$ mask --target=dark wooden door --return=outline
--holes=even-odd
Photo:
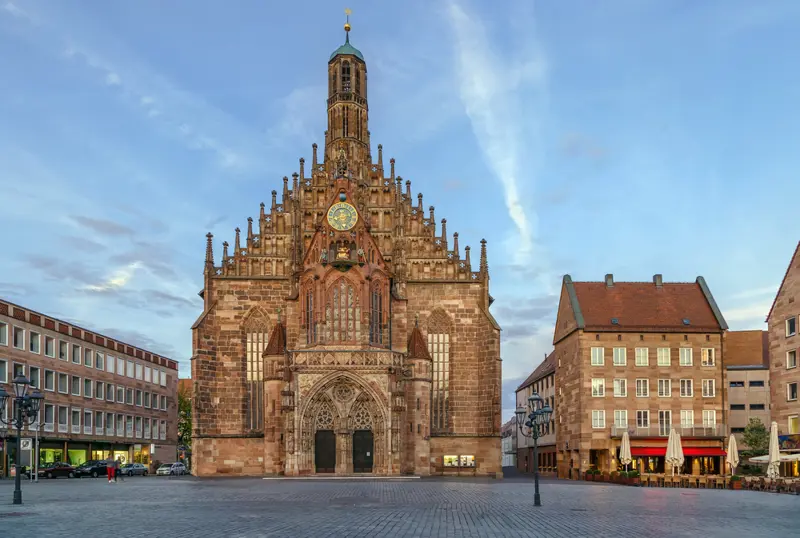
[[[315,435],[315,465],[317,473],[334,473],[336,462],[336,439],[333,430],[318,430]]]
[[[353,472],[358,473],[371,473],[373,469],[374,449],[374,443],[373,432],[369,430],[358,430],[353,433]]]

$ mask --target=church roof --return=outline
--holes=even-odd
[[[332,53],[329,61],[332,61],[336,56],[341,55],[353,55],[362,61],[366,61],[365,60],[361,52],[350,44],[349,39],[349,31],[346,36],[346,42],[338,48]]]
[[[263,353],[263,356],[267,356],[284,355],[286,348],[286,343],[285,328],[282,321],[279,321],[273,329],[270,335],[268,343]]]
[[[408,343],[408,359],[431,359],[425,340],[418,326],[415,326],[412,331]]]

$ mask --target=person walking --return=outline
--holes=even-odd
[[[115,468],[114,472],[115,476],[114,475],[115,483],[117,480],[117,476],[118,478],[118,475],[120,480],[124,481],[124,478],[122,477],[121,470],[121,461],[119,457],[118,457],[115,462]]]
[[[115,463],[111,454],[110,453],[106,461],[106,465],[108,481],[109,485],[112,481],[112,479],[115,479]]]

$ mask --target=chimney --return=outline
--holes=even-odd
[[[607,288],[610,288],[614,286],[613,274],[606,274],[605,277],[605,283]]]
[[[655,274],[653,277],[653,281],[656,287],[658,288],[662,288],[663,286],[663,279],[662,274]]]

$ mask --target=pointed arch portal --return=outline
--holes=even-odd
[[[339,474],[380,472],[385,468],[388,450],[387,425],[388,415],[384,406],[363,381],[351,375],[338,375],[319,384],[310,394],[310,398],[301,417],[300,444],[304,453],[313,457],[313,462],[308,460],[304,466],[313,473],[335,473]]]

